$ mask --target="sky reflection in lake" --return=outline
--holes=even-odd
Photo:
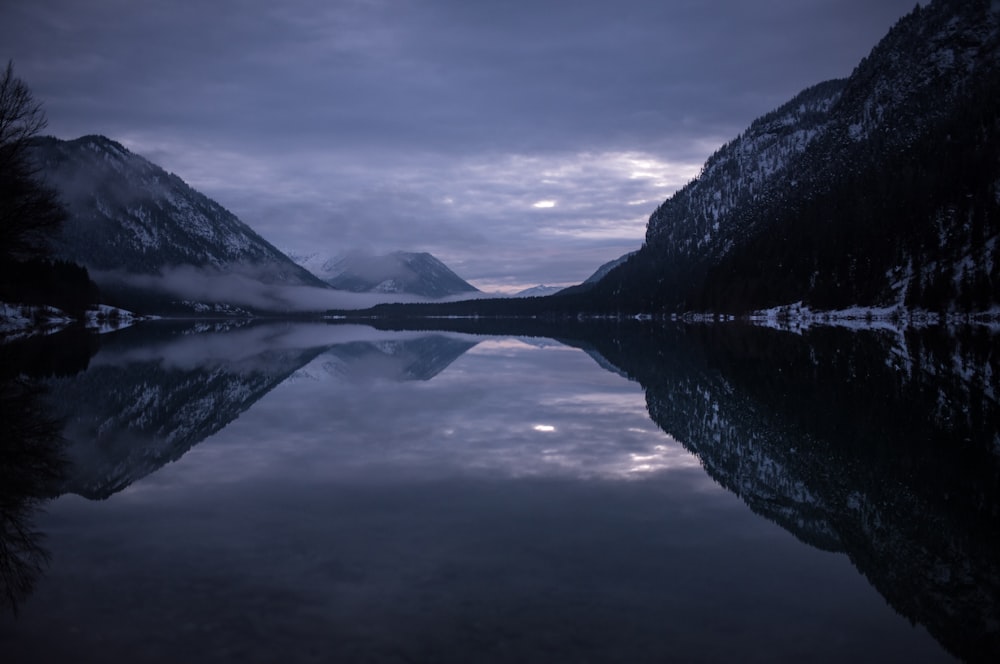
[[[849,660],[950,661],[929,635],[896,615],[843,556],[810,548],[779,527],[752,514],[738,498],[706,477],[696,458],[650,422],[641,387],[601,368],[585,352],[545,340],[451,335],[396,334],[343,328],[337,345],[326,348],[221,430],[181,457],[101,502],[68,495],[53,502],[41,522],[54,558],[52,568],[16,623],[0,623],[0,638],[15,661],[496,661],[842,661]],[[168,353],[177,367],[196,353]],[[320,329],[294,332],[312,344]]]
[[[426,479],[459,476],[519,477],[523,476],[624,478],[655,470],[698,467],[698,460],[649,422],[641,389],[617,375],[596,369],[593,360],[581,351],[552,343],[535,345],[517,339],[487,340],[470,336],[452,338],[477,344],[431,381],[403,380],[391,354],[351,363],[349,381],[333,353],[323,353],[259,401],[252,409],[185,457],[186,473],[161,473],[129,491],[153,491],[165,483],[220,481],[252,482],[281,475],[294,476],[300,481],[321,481],[344,477],[370,482],[395,481],[401,475]]]

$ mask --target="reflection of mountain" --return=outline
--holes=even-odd
[[[77,493],[89,498],[105,498],[170,462],[178,459],[195,445],[227,425],[285,379],[305,366],[322,368],[322,375],[347,379],[428,380],[440,372],[475,343],[439,335],[397,340],[358,340],[357,333],[332,343],[345,328],[276,324],[211,326],[203,323],[194,328],[154,325],[126,330],[107,340],[87,371],[71,377],[49,379],[51,401],[57,414],[65,418],[72,467],[61,491]]]
[[[740,496],[754,511],[778,523],[804,541],[820,548],[843,552],[900,613],[925,625],[951,652],[969,660],[995,661],[1000,654],[1000,533],[1000,407],[996,399],[1000,360],[996,342],[989,333],[965,334],[958,340],[938,331],[901,337],[823,329],[802,337],[775,331],[718,326],[665,331],[655,336],[637,335],[597,343],[603,355],[644,384],[650,416],[658,425],[699,456],[706,471],[723,486]]]
[[[310,367],[315,367],[318,362],[324,376],[311,371],[311,376],[315,378],[334,377],[347,380],[370,380],[375,379],[395,381],[420,380],[430,380],[446,368],[459,357],[474,346],[476,342],[435,334],[411,339],[394,339],[378,341],[357,341],[330,346]]]
[[[168,462],[176,460],[197,443],[226,425],[319,352],[321,347],[288,348],[274,342],[279,331],[266,327],[186,334],[174,329],[153,327],[155,338],[144,336],[151,328],[127,331],[108,341],[87,372],[68,378],[50,380],[51,401],[57,413],[66,418],[65,434],[73,467],[62,490],[93,498],[106,498]],[[227,356],[218,351],[224,346],[239,351]]]
[[[459,294],[479,292],[476,288],[464,280],[431,254],[397,251],[384,255],[375,255],[360,251],[352,251],[337,257],[326,257],[320,254],[289,254],[292,259],[334,288],[355,292],[400,293],[436,298]]]

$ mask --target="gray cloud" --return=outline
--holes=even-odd
[[[649,211],[695,173],[705,157],[755,119],[809,85],[831,77],[846,76],[900,15],[912,8],[912,0],[826,0],[699,3],[685,0],[471,3],[458,0],[252,3],[231,1],[211,3],[39,0],[6,8],[0,39],[21,75],[45,103],[52,132],[68,139],[84,133],[105,133],[164,166],[225,205],[277,245],[342,250],[361,244],[380,250],[423,249],[471,269],[459,273],[472,281],[494,279],[512,283],[570,282],[640,242]],[[650,160],[667,186],[653,186],[652,178],[634,178],[622,166],[623,155]],[[530,208],[541,199],[557,202],[551,209]],[[582,256],[544,260],[558,252]],[[554,184],[543,172],[562,171]],[[506,264],[521,270],[499,276]]]

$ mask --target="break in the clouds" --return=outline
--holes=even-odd
[[[469,2],[458,0],[227,1],[223,2],[34,0],[0,9],[0,57],[9,58],[46,108],[50,132],[63,138],[102,133],[167,168],[228,208],[277,246],[303,251],[352,249],[431,251],[480,288],[512,289],[537,283],[566,284],[581,281],[601,263],[640,246],[649,212],[697,173],[706,157],[754,120],[814,82],[847,75],[914,0],[783,0],[700,2],[650,0]]]

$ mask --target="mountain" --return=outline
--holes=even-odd
[[[579,284],[567,287],[553,287],[542,285],[537,286],[517,292],[512,297],[535,297],[552,295],[560,293],[567,295],[583,293],[588,291],[612,270],[627,261],[635,252],[633,251],[605,263],[600,266],[585,280]]]
[[[377,255],[354,251],[337,257],[330,257],[319,254],[289,254],[292,259],[334,288],[355,292],[388,293],[406,294],[437,298],[466,293],[479,292],[476,288],[461,278],[431,254],[399,251],[384,255]]]
[[[627,261],[630,257],[637,252],[633,251],[625,254],[620,257],[607,262],[599,266],[597,270],[585,280],[581,284],[596,284],[615,268]]]
[[[52,242],[54,253],[59,258],[82,264],[98,276],[104,271],[135,275],[157,275],[181,267],[198,269],[202,275],[220,274],[239,275],[263,284],[328,288],[324,283],[300,267],[219,204],[191,188],[183,180],[104,136],[85,136],[68,142],[47,136],[33,141],[32,155],[47,183],[57,190],[70,215],[60,234]]]
[[[627,261],[637,252],[633,251],[605,263],[600,266],[585,280],[579,284],[574,285],[558,291],[558,294],[565,296],[570,296],[588,293],[606,276],[613,270]]]
[[[521,290],[513,294],[512,297],[522,298],[523,297],[538,297],[551,295],[562,291],[564,287],[552,286],[547,286],[543,284]]]
[[[760,119],[709,158],[698,177],[657,208],[650,217],[643,248],[599,282],[592,293],[595,300],[626,311],[669,312],[708,310],[739,313],[802,301],[818,310],[857,306],[895,306],[942,311],[986,311],[1000,304],[1000,103],[1000,3],[983,0],[937,0],[904,16],[846,79],[819,83]]]

